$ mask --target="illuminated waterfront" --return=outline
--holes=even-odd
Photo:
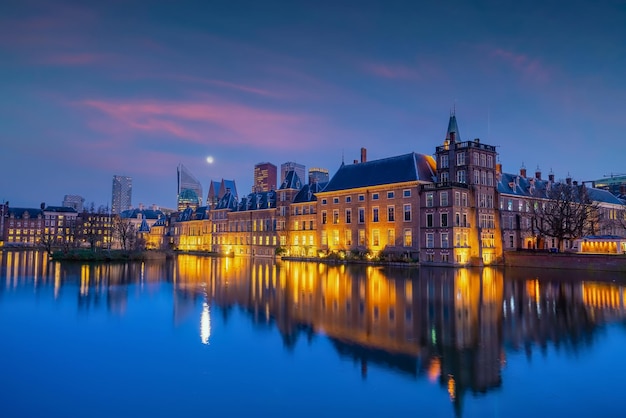
[[[128,416],[185,416],[200,414],[215,416],[528,416],[624,416],[620,400],[626,363],[622,354],[626,341],[625,278],[614,273],[481,269],[394,269],[366,266],[332,266],[310,263],[219,259],[180,255],[175,261],[131,264],[91,265],[49,263],[41,252],[0,252],[0,394],[3,416],[115,417]]]

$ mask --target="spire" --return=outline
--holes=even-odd
[[[455,113],[455,108],[451,113],[448,126],[446,137],[446,142],[461,142],[459,130],[457,124]]]

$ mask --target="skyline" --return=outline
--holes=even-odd
[[[455,109],[462,140],[479,139],[497,148],[505,172],[516,173],[523,163],[531,176],[538,165],[545,177],[552,169],[557,179],[595,180],[612,173],[625,173],[626,144],[619,137],[626,129],[624,110],[626,59],[626,4],[622,1],[572,2],[565,9],[559,1],[519,3],[488,1],[419,5],[409,1],[359,1],[358,7],[330,2],[183,1],[175,3],[139,1],[84,5],[74,1],[48,2],[29,0],[7,4],[0,19],[0,114],[3,177],[0,198],[14,206],[58,205],[66,194],[78,194],[97,205],[111,204],[111,180],[115,174],[133,177],[133,206],[155,204],[172,209],[176,206],[176,166],[184,163],[208,191],[210,180],[234,179],[242,196],[252,190],[254,165],[267,160],[276,166],[289,161],[328,169],[332,178],[343,158],[347,164],[358,158],[361,146],[367,149],[368,161],[413,152],[432,155],[444,139],[450,112]]]

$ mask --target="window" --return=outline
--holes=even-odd
[[[475,170],[474,173],[474,184],[480,184],[480,172],[477,170]]]
[[[411,221],[411,204],[406,204],[403,206],[404,214],[404,221]]]
[[[448,227],[448,213],[441,213],[441,227]]]
[[[390,246],[395,246],[395,229],[388,229],[387,240],[387,244]]]
[[[373,246],[378,247],[380,244],[380,231],[377,229],[373,229],[372,232],[373,242]]]
[[[445,172],[441,172],[440,177],[440,181],[443,183],[448,183],[449,181],[449,174],[446,170]]]
[[[334,210],[333,211],[333,224],[338,224],[339,222],[339,211],[340,210],[336,209]]]
[[[363,208],[358,208],[358,223],[364,223],[365,221],[365,209]]]
[[[493,168],[493,156],[491,155],[487,155],[487,167],[489,168]]]
[[[444,248],[448,248],[449,246],[448,237],[448,233],[442,233],[441,236],[441,247]]]
[[[460,213],[457,212],[455,215],[455,226],[461,226],[460,221]]]
[[[394,198],[394,192],[392,191],[388,191],[387,194],[387,198],[390,199]]]
[[[334,197],[333,199],[333,203],[336,204],[340,203],[339,202],[339,198],[338,197]]]
[[[333,230],[332,233],[332,243],[334,246],[338,246],[339,244],[339,230]]]
[[[488,186],[492,186],[494,185],[493,178],[493,174],[492,172],[488,172],[487,175],[487,184]]]
[[[486,154],[481,154],[480,157],[480,165],[484,167],[485,165],[486,167]]]
[[[514,244],[514,239],[513,235],[510,235],[509,238],[509,247],[512,248],[513,248]]]
[[[345,212],[345,220],[346,224],[350,224],[351,222],[351,209],[346,209]]]
[[[378,207],[374,207],[373,209],[372,207],[372,221],[375,222],[379,222],[379,209]]]
[[[426,194],[426,207],[433,207],[434,205],[434,194],[431,192],[427,193]]]
[[[327,199],[323,198],[321,203],[323,204],[321,205],[326,205],[327,203]]]
[[[403,245],[406,247],[412,247],[412,230],[408,228],[406,229],[404,229],[403,240]]]
[[[359,229],[358,232],[359,242],[359,246],[365,246],[365,230],[363,229]]]
[[[510,199],[508,199],[507,204],[507,209],[508,211],[512,211],[513,207],[513,201]]]
[[[445,192],[441,192],[440,197],[440,206],[448,206],[448,193],[446,190]]]
[[[405,189],[407,190],[403,190],[403,197],[405,197],[406,198],[411,196],[411,190],[409,189]]]
[[[426,216],[426,226],[430,228],[432,228],[434,225],[433,219],[433,215],[432,213],[428,213]]]
[[[456,158],[457,166],[461,165],[465,165],[465,153],[458,153],[457,155],[456,153]]]
[[[426,233],[426,248],[434,248],[434,234],[432,233]]]
[[[457,232],[455,236],[456,236],[455,242],[455,246],[460,247],[461,245],[461,234]]]
[[[345,198],[345,202],[347,203],[351,203],[351,196],[346,196]]]
[[[352,230],[345,230],[345,241],[347,246],[353,245],[352,244]]]
[[[324,209],[324,211],[322,211],[322,224],[327,224],[327,213]]]
[[[299,230],[299,223],[298,221],[294,221],[294,230]]]
[[[449,166],[449,155],[445,154],[440,156],[440,168],[448,168]]]
[[[372,200],[378,200],[379,198],[379,193],[373,193],[372,196]]]
[[[483,171],[481,173],[481,183],[482,185],[486,185],[487,183],[486,177],[486,173],[487,172]]]
[[[460,206],[460,192],[455,192],[454,199],[454,205],[456,206]]]
[[[358,195],[358,201],[363,201],[365,200],[365,196],[363,194],[359,194],[361,195]]]
[[[473,165],[479,165],[480,161],[479,154],[478,152],[474,152],[472,155]]]
[[[469,206],[468,205],[468,200],[467,193],[462,193],[462,198],[461,205],[465,207]]]
[[[389,222],[394,222],[395,220],[395,206],[389,206],[387,207],[388,211],[388,217],[387,217]]]
[[[467,213],[463,213],[463,221],[462,226],[465,227],[469,227],[468,223],[467,222]]]
[[[322,230],[321,239],[321,245],[326,246],[328,245],[327,235],[327,231],[326,230]]]
[[[466,174],[465,170],[458,170],[456,176],[457,174],[457,182],[462,183],[466,183]]]

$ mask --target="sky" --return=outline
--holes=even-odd
[[[235,179],[240,196],[251,192],[254,164],[267,161],[277,165],[289,161],[336,172],[343,159],[347,164],[360,157],[360,147],[366,148],[368,161],[413,152],[432,155],[444,139],[451,110],[456,114],[462,141],[477,138],[496,147],[505,172],[518,172],[523,164],[531,174],[539,167],[545,177],[551,170],[557,179],[568,177],[584,181],[626,172],[626,1],[488,1],[370,1],[126,0],[89,1],[4,0],[0,7],[0,199],[15,207],[38,207],[41,202],[59,206],[66,194],[77,194],[98,205],[110,205],[113,174],[133,177],[133,205],[176,206],[176,166],[183,163],[203,184],[205,199],[210,180]]]

